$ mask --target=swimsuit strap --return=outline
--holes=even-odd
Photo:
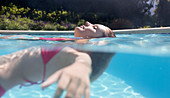
[[[53,41],[58,41],[71,40],[75,40],[71,38],[47,38],[39,37],[39,41],[40,40]]]
[[[64,47],[51,47],[49,50],[49,47],[42,47],[41,50],[42,48],[41,53],[41,55],[43,60],[44,66],[43,77],[42,82],[46,81],[45,80],[46,69],[46,65],[59,51]]]
[[[60,50],[64,47],[41,47],[41,58],[42,56],[44,66],[43,67],[43,74],[42,81],[38,82],[33,82],[29,80],[24,78],[24,81],[29,83],[31,84],[21,84],[20,88],[23,86],[30,86],[34,84],[40,84],[44,82],[45,81],[46,69],[46,65]]]
[[[31,83],[29,84],[21,84],[20,88],[23,86],[30,86],[34,84],[40,84],[44,82],[45,81],[46,69],[46,65],[60,50],[64,47],[49,47],[45,46],[47,47],[41,47],[41,58],[42,56],[44,66],[43,67],[43,74],[42,81],[38,82],[33,82],[29,80],[24,78],[24,81],[28,83]],[[90,55],[90,51],[88,51],[89,56]],[[77,48],[76,50],[78,51]]]

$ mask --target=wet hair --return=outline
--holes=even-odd
[[[103,32],[104,36],[103,34],[103,37],[116,37],[116,36],[113,31],[109,28],[107,26],[107,28],[106,32]]]

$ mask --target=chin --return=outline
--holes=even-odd
[[[77,26],[74,31],[74,35],[75,37],[79,37],[78,30]]]
[[[85,33],[85,32],[82,28],[78,27],[76,27],[74,31],[74,36],[77,37],[83,37],[84,38],[86,34]]]

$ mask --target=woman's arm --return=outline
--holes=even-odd
[[[6,36],[0,37],[0,39],[9,39],[9,37],[15,37],[15,35],[10,35]]]
[[[85,53],[79,52],[71,48],[67,47],[65,47],[50,60],[46,65],[47,66],[45,78],[50,77],[48,76],[52,75],[42,86],[43,88],[48,86],[53,83],[59,81],[56,96],[60,96],[61,93],[59,93],[61,89],[64,90],[68,87],[69,89],[66,96],[78,96],[83,94],[84,93],[84,89],[88,89],[86,91],[86,93],[88,97],[89,86],[90,84],[89,77],[91,73],[91,58]],[[1,56],[1,65],[2,69],[0,69],[0,83],[4,89],[8,90],[9,89],[16,85],[21,84],[25,82],[24,80],[26,77],[26,79],[34,82],[37,81],[41,80],[43,76],[43,61],[41,55],[41,50],[40,46],[35,48],[31,48],[20,51],[9,55]],[[74,88],[78,86],[80,90],[81,88],[81,92],[76,92],[78,91]],[[63,82],[66,78],[67,82],[68,83],[63,84]]]
[[[6,36],[0,37],[0,39],[7,39],[20,40],[39,40],[39,37],[27,35],[10,35]]]

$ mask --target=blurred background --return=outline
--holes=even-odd
[[[112,29],[123,29],[140,28],[161,27],[165,27],[170,26],[170,0],[1,0],[0,3],[1,8],[0,10],[1,18],[0,29],[23,29],[42,30],[40,29],[47,30],[73,30],[75,26],[83,25],[85,21],[88,21],[92,23],[98,23],[103,24],[108,26]],[[26,27],[21,27],[21,26],[25,26]],[[14,25],[14,23],[16,24],[18,25]]]

